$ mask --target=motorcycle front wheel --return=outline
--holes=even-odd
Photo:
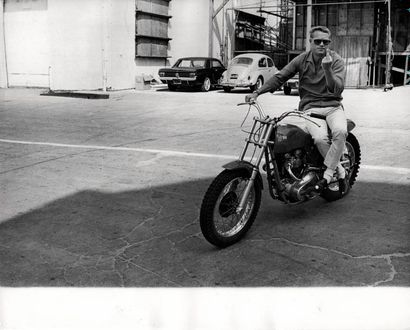
[[[243,209],[238,214],[237,209],[250,177],[250,173],[247,170],[239,169],[237,170],[225,170],[216,177],[209,187],[203,199],[200,212],[200,226],[203,234],[207,241],[216,246],[221,248],[226,247],[235,243],[242,239],[250,228],[254,221],[258,212],[261,201],[261,183],[256,179]]]

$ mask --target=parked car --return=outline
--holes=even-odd
[[[284,94],[289,95],[291,94],[292,89],[294,89],[298,90],[299,86],[299,76],[297,73],[293,78],[289,79],[283,86],[283,88]]]
[[[226,69],[219,59],[214,58],[202,57],[189,57],[178,59],[176,63],[170,68],[161,68],[158,73],[161,81],[168,85],[169,90],[173,91],[180,87],[199,87],[203,92],[207,92],[214,86],[219,85],[222,74]]]
[[[225,92],[230,92],[233,88],[240,87],[249,87],[252,91],[260,87],[274,74],[278,72],[278,70],[270,57],[262,54],[250,53],[246,53],[234,57],[229,65],[227,70],[223,75],[221,84]]]

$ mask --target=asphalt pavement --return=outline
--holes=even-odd
[[[357,124],[354,133],[362,146],[362,164],[357,181],[347,198],[329,204],[320,198],[297,206],[288,206],[270,198],[268,191],[264,189],[261,209],[252,228],[242,241],[226,249],[217,249],[205,240],[199,229],[199,208],[205,191],[224,163],[238,157],[246,134],[240,129],[248,108],[235,106],[243,100],[248,91],[238,90],[228,94],[218,89],[207,93],[184,91],[170,92],[164,88],[142,91],[111,92],[109,99],[87,99],[39,95],[43,91],[36,89],[2,89],[0,108],[0,286],[4,288],[52,287],[57,288],[281,288],[364,288],[387,287],[400,289],[409,304],[410,264],[410,152],[410,115],[408,105],[409,87],[398,87],[386,93],[379,89],[349,90],[344,91],[344,105],[347,113]],[[298,95],[285,96],[281,91],[259,97],[266,112],[273,116],[297,107]],[[254,114],[250,113],[242,129],[246,128]],[[396,322],[410,321],[408,314]]]

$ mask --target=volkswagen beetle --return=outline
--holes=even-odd
[[[240,87],[249,88],[253,91],[259,88],[273,75],[279,71],[270,57],[263,54],[251,53],[246,53],[234,57],[228,66],[228,69],[223,74],[221,84],[225,92],[230,92],[233,88]]]

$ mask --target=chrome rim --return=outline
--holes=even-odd
[[[344,165],[344,166],[348,173],[350,179],[350,176],[354,168],[356,161],[356,157],[355,152],[353,147],[350,143],[346,141],[345,147],[346,149],[343,156],[343,160],[349,160],[349,163]]]
[[[258,88],[262,87],[262,80],[259,78],[258,77],[256,84],[256,89],[260,89]]]
[[[210,88],[211,83],[209,78],[205,78],[204,83],[204,89],[208,91]]]
[[[249,180],[242,178],[235,178],[227,184],[219,196],[214,211],[214,219],[215,229],[218,234],[224,237],[229,237],[234,235],[244,228],[244,227],[249,220],[255,203],[255,189],[251,190],[244,208],[241,212],[237,213],[236,210]]]

